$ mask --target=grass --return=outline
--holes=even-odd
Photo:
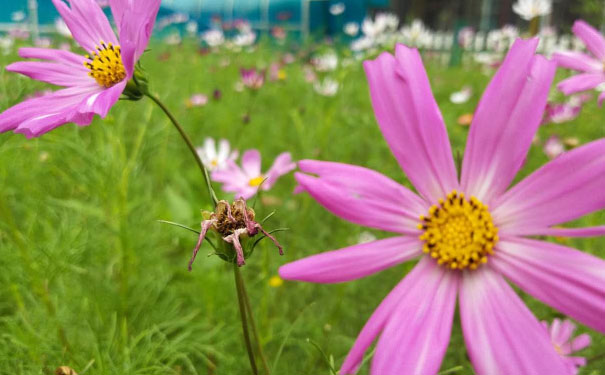
[[[166,118],[149,100],[117,103],[106,120],[96,120],[87,129],[68,124],[36,140],[27,140],[20,135],[0,134],[0,260],[0,374],[51,374],[58,366],[67,365],[84,374],[249,374],[242,338],[231,266],[216,258],[203,256],[211,248],[203,247],[191,273],[185,268],[197,236],[187,231],[157,222],[165,219],[197,228],[201,219],[200,209],[211,209],[197,166]],[[275,48],[262,47],[252,53],[223,52],[201,55],[191,43],[178,47],[155,45],[143,60],[155,91],[175,113],[197,145],[207,136],[228,139],[237,149],[259,148],[266,169],[278,153],[289,150],[295,159],[313,158],[355,164],[375,169],[409,186],[378,130],[370,104],[366,80],[360,62],[336,72],[342,86],[337,97],[319,97],[304,80],[300,62],[285,66],[287,80],[269,83],[255,95],[234,91],[240,66],[266,66],[281,56]],[[332,216],[307,195],[293,195],[294,181],[290,174],[263,196],[258,217],[278,210],[265,226],[269,228],[287,227],[292,230],[277,234],[287,253],[281,258],[269,242],[264,240],[242,271],[248,287],[263,344],[275,374],[301,375],[330,374],[327,358],[339,366],[365,321],[389,290],[413,267],[408,263],[358,281],[330,286],[288,282],[279,288],[268,285],[280,265],[311,254],[354,244],[362,233],[368,231],[381,238],[388,234],[359,227]],[[490,77],[475,66],[449,68],[431,60],[427,64],[435,96],[441,108],[455,151],[463,151],[468,130],[456,124],[458,116],[472,111]],[[604,136],[603,113],[594,100],[587,104],[581,116],[571,123],[541,127],[539,134],[542,141],[552,134],[577,137],[583,143]],[[45,86],[3,71],[0,75],[0,109],[5,109]],[[441,370],[456,374],[472,374],[458,321]],[[196,91],[211,95],[214,89],[221,89],[223,98],[202,108],[187,108],[184,101]],[[604,258],[605,238],[567,240],[567,244]],[[459,106],[449,103],[449,94],[469,83],[476,91],[470,102]],[[592,336],[593,344],[581,354],[589,358],[605,352],[605,337],[584,327],[579,328]],[[539,147],[532,147],[520,178],[548,161]],[[561,315],[527,296],[523,297],[539,319],[550,320]],[[590,362],[580,374],[604,374],[605,358]],[[601,211],[573,224],[594,225],[605,223],[605,214]],[[17,60],[17,56],[0,57],[1,65]],[[241,117],[249,111],[250,123],[244,124]],[[369,374],[366,365],[359,374]]]

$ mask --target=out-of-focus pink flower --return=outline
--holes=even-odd
[[[207,169],[212,172],[225,169],[230,162],[235,162],[238,156],[238,151],[236,150],[231,151],[229,142],[225,139],[220,139],[218,149],[217,149],[215,140],[209,137],[205,139],[203,147],[197,148],[197,151]]]
[[[285,53],[282,59],[283,63],[286,64],[291,64],[296,61],[294,54],[290,53]]]
[[[255,68],[247,69],[242,68],[240,71],[241,81],[244,86],[254,90],[258,90],[264,85],[265,81],[265,70],[260,70]]]
[[[277,26],[276,26],[271,29],[271,33],[273,37],[279,40],[283,40],[287,37],[287,33],[284,28]]]
[[[187,101],[187,106],[190,107],[200,107],[205,106],[208,102],[208,98],[206,95],[198,93],[191,96]]]
[[[548,138],[544,144],[543,149],[544,153],[546,154],[549,159],[553,159],[565,152],[565,147],[560,138],[556,135],[553,135]]]
[[[582,334],[572,339],[573,334],[576,329],[575,324],[566,319],[562,321],[559,319],[554,319],[550,325],[546,321],[542,321],[543,326],[547,331],[550,337],[552,344],[557,352],[566,362],[568,369],[567,375],[576,375],[578,372],[578,368],[586,365],[586,359],[583,357],[572,356],[570,355],[589,346],[591,342],[590,336],[587,334]]]
[[[50,38],[44,37],[43,37],[36,39],[34,42],[35,46],[39,48],[48,48],[52,45],[52,41]]]
[[[12,28],[11,28],[8,33],[9,37],[10,37],[16,40],[25,40],[29,39],[30,35],[29,30],[21,26],[17,26]]]
[[[470,48],[473,42],[475,33],[474,29],[471,27],[465,27],[461,29],[460,30],[458,34],[458,43],[461,48],[466,49]]]
[[[573,51],[556,52],[552,57],[560,66],[580,72],[581,73],[564,80],[557,85],[558,89],[567,95],[583,91],[602,88],[605,83],[605,38],[598,31],[583,20],[576,20],[572,29],[575,35],[583,41],[592,56],[586,54],[581,52]],[[598,98],[599,106],[605,99],[605,88]]]
[[[248,150],[242,156],[241,167],[234,162],[229,160],[225,169],[218,171],[212,173],[212,179],[223,184],[222,189],[227,192],[234,192],[236,198],[240,198],[248,199],[256,194],[259,189],[266,191],[270,189],[281,176],[288,173],[296,168],[296,164],[292,161],[290,153],[286,152],[279,155],[275,160],[272,166],[266,173],[262,173],[261,168],[261,158],[259,150]]]
[[[477,374],[567,374],[567,362],[557,353],[543,327],[507,282],[513,282],[530,295],[600,332],[605,332],[605,261],[575,249],[527,237],[543,235],[573,237],[603,236],[605,226],[569,229],[555,226],[605,208],[605,139],[598,140],[561,155],[509,189],[523,163],[542,118],[557,65],[535,53],[538,39],[516,41],[480,100],[470,129],[459,178],[443,118],[432,94],[429,81],[418,51],[402,45],[396,45],[395,56],[385,52],[364,64],[376,119],[389,147],[418,194],[374,170],[339,163],[305,160],[298,163],[301,173],[295,173],[299,191],[305,191],[332,213],[353,223],[395,233],[397,236],[312,256],[280,267],[279,274],[284,279],[323,283],[345,282],[367,276],[415,258],[421,258],[408,275],[389,293],[367,322],[340,369],[342,375],[355,373],[362,362],[364,354],[379,335],[369,372],[374,375],[397,374],[437,374],[448,346],[455,308],[459,306],[463,333],[469,357]]]
[[[548,103],[546,109],[545,115],[545,119],[544,123],[563,123],[571,121],[578,117],[582,109],[582,105],[573,104],[569,102],[565,102],[563,103]]]
[[[315,82],[317,80],[317,76],[313,69],[310,66],[306,65],[303,67],[304,77],[306,82],[311,83]]]
[[[107,18],[95,0],[73,0],[68,4],[61,0],[52,0],[59,13],[71,31],[75,41],[85,50],[89,51],[89,55],[79,55],[68,51],[39,48],[20,48],[19,55],[24,58],[42,60],[13,63],[5,68],[9,71],[19,73],[34,79],[65,87],[49,95],[24,101],[0,114],[0,133],[12,130],[30,137],[35,137],[50,131],[63,124],[73,122],[81,126],[90,124],[95,114],[105,117],[111,108],[116,103],[134,73],[136,63],[146,48],[160,4],[160,0],[112,0],[111,5],[113,16],[118,27],[119,38],[117,38]]]

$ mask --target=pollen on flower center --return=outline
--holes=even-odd
[[[121,47],[111,43],[105,44],[102,40],[96,50],[91,52],[90,55],[86,55],[86,60],[83,64],[90,70],[89,75],[95,79],[99,85],[108,88],[124,80],[126,73],[121,56]]]
[[[264,178],[263,176],[259,176],[255,178],[253,178],[249,181],[249,185],[253,187],[257,187],[261,185],[261,184],[264,180]]]
[[[494,225],[487,206],[483,204],[474,197],[467,200],[463,193],[453,192],[448,195],[446,200],[440,199],[438,205],[433,205],[429,210],[429,215],[420,217],[421,223],[417,226],[425,232],[419,237],[424,242],[423,251],[436,259],[438,263],[452,269],[475,269],[481,264],[487,262],[487,256],[493,253],[494,246],[498,239],[498,230]]]

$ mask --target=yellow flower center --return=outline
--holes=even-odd
[[[253,178],[249,181],[249,185],[253,187],[257,187],[261,185],[261,184],[264,180],[264,178],[263,176],[259,176],[255,178]]]
[[[215,159],[211,161],[211,166],[213,167],[217,167],[218,165],[218,161]]]
[[[89,75],[95,79],[98,84],[106,88],[111,87],[125,79],[126,73],[121,56],[121,50],[120,46],[114,46],[112,43],[106,44],[102,40],[99,46],[96,50],[85,56],[87,60],[83,64],[90,70]]]
[[[421,223],[417,226],[425,232],[419,237],[424,242],[423,251],[436,259],[438,263],[452,269],[475,269],[481,264],[487,262],[487,256],[493,254],[494,245],[498,240],[498,230],[494,225],[487,206],[483,204],[474,197],[467,200],[463,193],[453,192],[448,195],[446,200],[440,199],[438,205],[434,205],[430,208],[428,217],[420,216]]]

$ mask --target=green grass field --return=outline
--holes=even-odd
[[[170,123],[150,100],[117,103],[105,120],[96,119],[87,129],[68,124],[34,141],[12,133],[0,136],[0,374],[51,374],[60,365],[70,366],[81,374],[116,375],[147,374],[250,374],[249,365],[243,343],[231,266],[217,258],[204,256],[212,250],[205,244],[190,274],[186,266],[197,237],[192,233],[157,221],[168,220],[199,228],[200,209],[212,209],[198,169]],[[286,80],[268,83],[254,96],[233,90],[241,66],[267,66],[282,56],[274,47],[261,47],[253,53],[220,52],[201,56],[192,43],[178,47],[156,45],[142,58],[154,91],[167,103],[198,145],[208,136],[227,139],[238,149],[259,148],[265,169],[280,152],[290,151],[296,160],[309,158],[342,162],[372,168],[410,186],[381,136],[371,108],[366,80],[360,61],[335,73],[342,85],[337,97],[321,97],[304,80],[301,61],[285,66]],[[330,286],[288,282],[276,288],[268,283],[282,264],[309,255],[354,244],[365,231],[381,238],[390,234],[359,227],[334,217],[307,195],[293,195],[294,180],[291,174],[282,178],[256,205],[259,218],[276,209],[277,213],[265,224],[269,228],[287,227],[291,230],[277,234],[287,253],[281,258],[270,242],[264,240],[242,269],[267,357],[275,375],[330,375],[325,357],[308,340],[317,344],[339,367],[365,321],[391,288],[413,267],[409,263],[358,281]],[[468,129],[455,123],[460,115],[472,112],[491,77],[474,64],[452,69],[431,60],[425,61],[435,96],[444,116],[455,152],[463,152]],[[583,143],[605,136],[604,116],[595,99],[586,104],[580,118],[565,124],[543,126],[538,134],[543,141],[552,134],[576,137]],[[7,108],[45,85],[2,71],[0,75],[0,110]],[[442,371],[460,366],[454,374],[472,374],[457,316]],[[590,334],[594,343],[579,355],[595,358],[579,374],[605,374],[605,337],[582,326],[579,330]],[[566,243],[605,259],[605,238],[570,239]],[[533,146],[519,179],[548,161],[540,146]],[[527,296],[522,296],[540,320],[551,320],[560,314]],[[458,106],[449,102],[449,95],[468,83],[475,91],[471,101]],[[203,108],[187,108],[185,102],[196,91],[210,96],[210,102]],[[591,215],[572,225],[603,225],[605,212]],[[1,67],[18,58],[11,54],[0,58]],[[221,101],[211,99],[214,88],[223,91]],[[250,123],[242,123],[242,116],[250,111]],[[216,185],[220,198],[232,199]],[[368,374],[367,364],[359,373]]]

